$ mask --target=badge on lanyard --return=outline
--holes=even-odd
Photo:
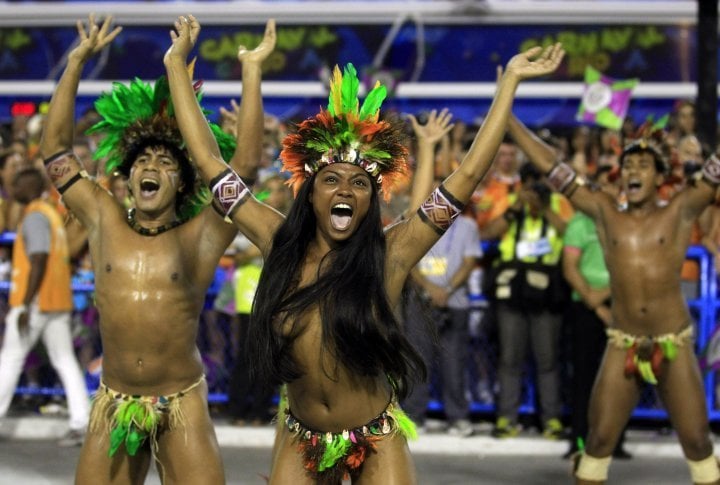
[[[550,253],[552,249],[549,239],[545,237],[535,241],[519,241],[516,246],[516,255],[517,259],[522,259],[530,257],[538,257],[538,258]]]

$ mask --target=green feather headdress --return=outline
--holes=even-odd
[[[389,198],[393,186],[401,179],[407,177],[407,150],[402,124],[389,121],[379,121],[379,109],[386,96],[386,88],[378,82],[368,94],[361,106],[358,99],[359,81],[353,64],[346,64],[343,74],[336,65],[331,82],[327,109],[323,109],[316,115],[299,124],[296,132],[285,137],[280,157],[283,162],[283,170],[291,172],[289,183],[297,193],[302,184],[326,165],[339,162],[352,163],[364,169],[378,184],[385,198]]]
[[[104,135],[94,154],[94,159],[106,158],[106,170],[108,174],[119,172],[128,175],[139,149],[149,146],[160,145],[168,147],[179,156],[183,181],[190,189],[178,194],[177,208],[179,217],[186,219],[194,216],[211,201],[211,196],[206,186],[200,182],[196,170],[190,161],[188,152],[177,125],[170,96],[169,83],[164,75],[152,85],[136,78],[128,85],[115,82],[110,93],[104,93],[95,101],[95,109],[103,119],[88,129],[87,134],[98,133]],[[210,127],[219,145],[223,158],[229,160],[233,155],[236,144],[234,137],[223,132],[217,124],[210,122]],[[201,82],[195,82],[194,87],[198,102],[202,100]],[[192,63],[189,68],[192,73]]]

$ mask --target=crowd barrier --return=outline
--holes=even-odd
[[[712,256],[703,246],[690,246],[687,253],[687,258],[697,261],[700,275],[697,284],[697,298],[687,301],[694,320],[697,338],[695,350],[698,355],[704,352],[715,328],[717,315],[720,304],[717,297],[718,283]],[[633,413],[633,418],[665,420],[667,415],[652,386],[647,385],[644,390],[639,403]],[[720,408],[716,399],[715,386],[715,372],[703,369],[703,380],[705,387],[705,395],[710,421],[720,420]],[[220,376],[215,378],[214,385],[210,386],[209,401],[213,404],[222,404],[227,402],[227,379],[229,375],[229,369],[214,369]],[[520,414],[532,414],[536,412],[536,394],[532,378],[532,369],[529,368],[524,381],[522,403],[520,409]],[[31,395],[36,394],[44,396],[63,395],[63,389],[56,387],[36,387],[18,386],[15,394]],[[493,402],[482,402],[472,399],[470,405],[471,413],[492,414],[496,410]],[[477,318],[482,313],[487,304],[482,294],[472,291],[470,296]],[[428,411],[440,413],[444,410],[438,392],[431,392],[432,398],[428,407]],[[218,291],[221,278],[221,274],[208,291],[208,309]],[[73,285],[73,292],[79,293],[95,291],[93,284],[77,283]],[[225,353],[228,357],[226,361],[232,361],[234,357],[230,355],[232,346],[229,341],[229,330],[226,329]],[[13,244],[14,234],[5,233],[0,236],[0,244]],[[0,281],[0,294],[6,295],[9,290],[9,281]],[[89,391],[94,392],[97,379],[87,375]],[[490,359],[492,366],[491,373],[495,372],[496,357]],[[204,345],[200,343],[201,352],[205,357]],[[492,355],[493,351],[489,349],[481,349]],[[470,381],[470,386],[477,384]],[[207,322],[201,322],[201,327]]]

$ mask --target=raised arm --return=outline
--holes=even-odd
[[[718,187],[720,187],[720,159],[713,153],[704,163],[698,179],[676,195],[671,201],[671,204],[678,203],[682,204],[683,216],[686,222],[694,222],[709,206],[716,198]]]
[[[222,158],[219,148],[199,105],[192,86],[192,81],[187,69],[187,58],[195,43],[200,31],[200,25],[194,17],[179,17],[175,24],[175,30],[171,32],[172,45],[165,55],[164,61],[167,72],[172,99],[179,128],[186,143],[192,159],[197,166],[203,180],[209,184],[215,198],[244,234],[267,256],[275,231],[283,221],[283,215],[256,200],[236,173],[232,171]]]
[[[274,49],[276,41],[275,21],[272,19],[267,22],[263,39],[255,49],[249,50],[244,46],[238,46],[238,58],[242,66],[242,95],[239,107],[233,102],[233,112],[220,110],[235,121],[236,129],[237,147],[229,163],[235,172],[249,183],[257,178],[257,168],[262,156],[264,123],[264,114],[261,91],[262,63]]]
[[[488,114],[479,130],[471,147],[459,167],[435,190],[417,213],[404,224],[398,224],[388,231],[388,248],[389,260],[394,262],[388,273],[389,280],[388,293],[393,298],[396,286],[401,286],[407,273],[439,238],[460,212],[487,171],[506,131],[508,116],[511,109],[516,89],[520,81],[550,73],[557,69],[565,53],[559,44],[546,48],[541,54],[541,48],[537,47],[515,56],[510,61],[499,85]]]
[[[421,125],[413,114],[408,116],[417,140],[416,167],[412,186],[409,206],[406,214],[411,215],[417,210],[433,189],[435,162],[435,150],[438,142],[455,126],[450,123],[452,116],[448,109],[444,109],[438,114],[436,110],[431,111],[425,125]]]
[[[100,27],[96,26],[94,15],[90,14],[87,31],[81,21],[76,22],[80,42],[69,54],[66,68],[56,88],[51,100],[40,144],[40,153],[45,161],[45,167],[51,181],[63,196],[64,202],[78,217],[87,228],[95,227],[98,220],[99,209],[98,198],[102,199],[104,191],[86,178],[81,162],[72,152],[75,124],[75,100],[79,83],[83,68],[88,60],[112,41],[121,32],[121,26],[109,31],[113,19],[108,16]]]
[[[563,186],[552,183],[553,175],[564,169],[569,177],[578,177],[572,168],[565,164],[558,163],[555,150],[542,140],[517,118],[511,114],[508,125],[508,131],[520,148],[527,156],[529,160],[539,171],[547,176],[554,189],[562,191],[576,208],[584,212],[594,219],[599,218],[601,204],[613,203],[604,192],[590,190],[586,185],[582,185],[581,179],[577,178]]]

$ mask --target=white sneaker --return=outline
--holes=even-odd
[[[80,446],[83,444],[85,436],[85,432],[80,430],[74,430],[70,429],[58,442],[58,446],[63,447],[75,447]]]
[[[453,422],[447,430],[448,434],[456,436],[467,437],[471,436],[474,432],[472,424],[469,420],[465,419],[460,419]]]

